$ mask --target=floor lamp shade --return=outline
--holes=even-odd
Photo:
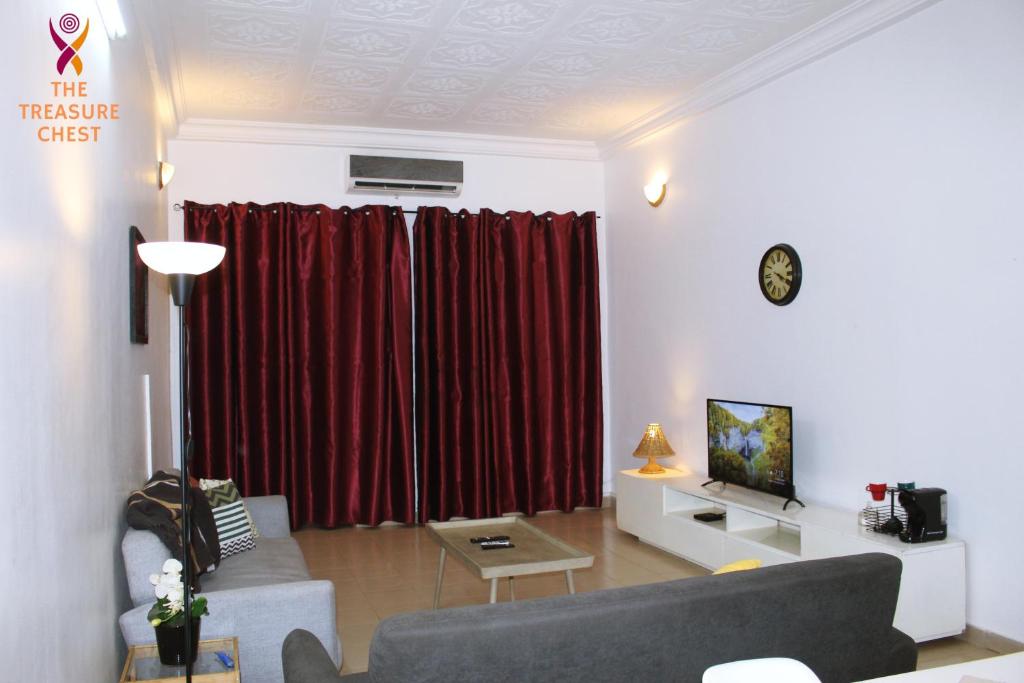
[[[176,241],[142,243],[138,247],[139,256],[148,267],[157,272],[168,275],[172,297],[176,306],[184,306],[189,300],[196,277],[211,270],[221,263],[226,251],[225,246],[199,242]]]
[[[226,250],[224,246],[199,242],[174,241],[148,242],[139,245],[138,250],[140,257],[149,268],[164,274],[181,274],[200,275],[213,269],[223,260]]]
[[[664,472],[664,468],[656,462],[656,458],[674,455],[676,453],[669,444],[663,432],[661,425],[657,423],[649,423],[646,428],[644,435],[633,453],[634,457],[642,458],[646,457],[649,461],[638,472],[645,474],[655,474]]]

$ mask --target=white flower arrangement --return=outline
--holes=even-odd
[[[156,602],[149,612],[147,618],[154,627],[163,624],[173,627],[184,625],[183,611],[184,589],[181,574],[183,567],[178,560],[172,558],[166,560],[162,568],[163,575],[150,574],[150,581],[154,586],[154,592],[157,598]],[[191,612],[193,619],[209,614],[207,607],[207,599],[201,596],[194,599],[191,604]]]

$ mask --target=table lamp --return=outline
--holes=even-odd
[[[656,474],[664,472],[665,468],[656,462],[656,458],[674,455],[676,453],[669,444],[659,423],[649,423],[646,428],[644,435],[632,455],[639,458],[647,457],[648,462],[638,470],[640,474]]]

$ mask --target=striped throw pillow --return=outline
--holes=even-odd
[[[223,480],[211,479],[200,479],[200,487],[205,492],[225,484],[234,483],[231,478]],[[247,507],[245,507],[245,513],[251,528],[254,540],[260,538],[260,533]]]
[[[204,491],[211,506],[218,535],[222,559],[254,548],[255,542],[244,504],[235,485],[232,480]]]

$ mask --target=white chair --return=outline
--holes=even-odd
[[[710,667],[703,674],[702,683],[821,683],[820,679],[805,665],[797,660],[786,658],[765,658],[731,662]]]

